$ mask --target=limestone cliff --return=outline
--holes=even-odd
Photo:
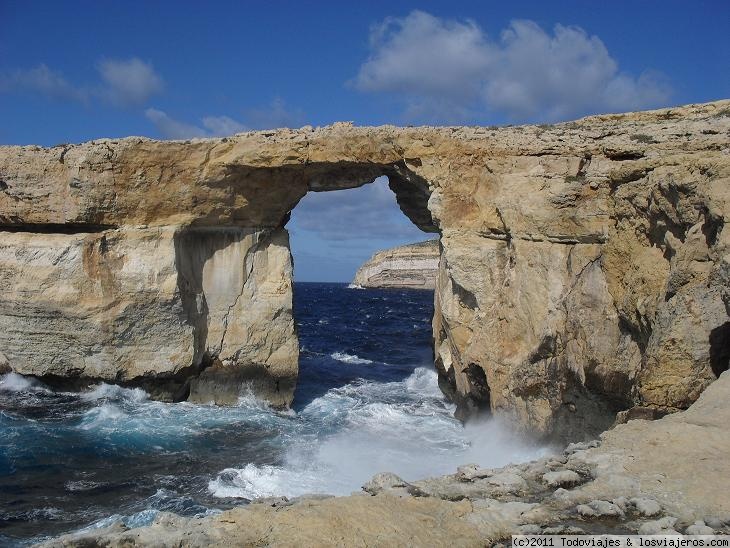
[[[380,288],[401,288],[434,289],[439,261],[439,245],[437,240],[426,241],[402,246],[378,252],[359,268],[353,280],[352,285],[361,287]]]
[[[725,227],[730,205],[730,100],[656,111],[592,117],[552,126],[440,128],[358,128],[348,125],[248,133],[228,138],[165,142],[132,138],[50,147],[0,147],[0,350],[13,370],[52,379],[104,380],[155,386],[170,397],[229,400],[245,385],[281,404],[290,400],[297,372],[297,342],[291,310],[291,263],[285,226],[292,209],[307,192],[356,187],[386,174],[403,212],[420,228],[440,234],[441,255],[435,294],[434,340],[443,389],[458,402],[462,416],[482,408],[514,417],[525,428],[540,435],[583,436],[611,425],[618,410],[656,414],[687,408],[728,365],[730,321],[722,299],[727,291],[730,233]]]

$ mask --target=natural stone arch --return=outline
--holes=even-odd
[[[133,138],[54,147],[0,147],[0,290],[0,362],[19,372],[48,378],[144,384],[162,398],[186,393],[191,376],[200,384],[193,391],[216,399],[232,381],[251,382],[275,403],[286,404],[295,375],[297,350],[291,314],[291,261],[284,224],[290,211],[307,191],[354,187],[388,174],[402,210],[419,226],[439,229],[442,250],[434,323],[435,360],[445,389],[467,405],[474,398],[540,436],[585,437],[611,425],[620,410],[659,414],[687,407],[724,367],[726,337],[713,336],[727,324],[728,234],[724,229],[728,210],[727,101],[660,111],[595,117],[549,127],[463,128],[356,128],[349,125],[249,133],[223,139],[164,142]],[[213,376],[205,354],[232,370]],[[225,270],[226,284],[215,276]]]
[[[360,187],[372,183],[381,176],[386,176],[397,203],[405,215],[424,232],[437,233],[438,229],[428,209],[430,185],[401,161],[387,164],[344,162],[309,163],[304,165],[263,168],[238,165],[229,170],[226,182],[248,201],[261,201],[260,193],[269,185],[292,191],[270,211],[268,220],[260,223],[274,226],[251,229],[209,227],[207,218],[197,219],[186,228],[176,234],[176,261],[185,268],[179,268],[180,293],[187,303],[203,303],[202,309],[189,304],[187,322],[195,327],[195,370],[185,397],[197,401],[235,402],[244,385],[276,405],[289,405],[292,400],[298,374],[298,341],[292,323],[291,301],[293,296],[292,273],[293,264],[286,225],[295,206],[309,192],[331,192]],[[225,303],[209,311],[207,295],[217,295],[216,287],[206,283],[205,268],[216,254],[227,252],[240,260],[244,254],[254,262],[262,254],[276,257],[273,270],[269,259],[265,266],[249,268],[249,275],[266,271],[266,281],[277,276],[286,280],[286,290],[277,306],[260,314],[258,327],[251,325],[245,333],[236,334],[227,327],[245,324],[248,307],[243,305],[237,315],[238,300],[243,294],[245,303],[256,302],[255,289],[247,294],[245,275],[221,300]],[[276,340],[272,343],[265,343],[245,354],[241,352],[252,339],[252,332],[265,333]],[[240,244],[252,229],[257,243]],[[220,268],[225,272],[237,272],[230,263]],[[231,304],[231,298],[237,286],[243,289]]]

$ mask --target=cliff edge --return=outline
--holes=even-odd
[[[351,285],[366,288],[399,288],[422,289],[434,289],[438,270],[439,256],[439,245],[437,239],[396,247],[378,252],[359,268]]]

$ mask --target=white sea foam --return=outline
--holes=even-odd
[[[124,411],[117,405],[111,403],[107,403],[91,409],[84,414],[84,418],[80,426],[81,429],[88,430],[96,429],[101,427],[115,429],[119,424],[120,419],[128,417]]]
[[[260,465],[248,464],[244,467],[239,469],[231,468],[223,470],[216,478],[210,481],[208,487],[211,493],[220,498],[240,498],[253,499],[261,497],[274,496],[286,493],[291,496],[301,495],[312,491],[319,482],[316,469],[312,467],[302,468],[292,464],[289,468],[269,465]]]
[[[17,392],[42,391],[49,392],[48,388],[39,381],[31,377],[28,377],[12,372],[0,376],[0,391]]]
[[[65,482],[64,487],[68,492],[88,491],[99,488],[105,484],[97,482],[92,481],[82,480],[76,481],[69,481]]]
[[[436,371],[432,369],[424,367],[418,367],[404,382],[405,386],[408,391],[432,398],[438,399],[443,398],[443,394],[438,386],[438,377]]]
[[[373,363],[372,360],[361,358],[356,355],[347,354],[347,353],[336,352],[329,355],[334,359],[340,361],[344,363],[353,364],[369,364]]]
[[[148,400],[149,396],[145,391],[140,388],[126,388],[116,385],[101,383],[93,387],[89,390],[81,394],[81,398],[87,401],[92,401],[104,399],[113,400],[126,400],[132,402],[140,402]]]
[[[157,509],[146,509],[139,512],[129,515],[114,514],[94,522],[87,526],[76,530],[77,533],[89,532],[100,529],[109,527],[117,523],[120,523],[131,529],[132,528],[141,527],[151,525],[159,513]]]
[[[464,427],[452,417],[454,406],[445,403],[437,385],[437,374],[431,369],[419,368],[401,382],[381,383],[361,381],[331,390],[321,397],[314,400],[299,413],[300,418],[322,425],[323,430],[329,429],[329,434],[299,438],[289,447],[283,462],[279,466],[247,464],[241,468],[227,468],[208,484],[213,496],[253,498],[264,496],[296,496],[308,493],[346,494],[356,490],[377,472],[390,471],[410,480],[451,473],[461,464],[475,462],[485,467],[495,467],[531,459],[547,453],[546,448],[533,445],[515,435],[508,425],[496,420],[487,420]]]

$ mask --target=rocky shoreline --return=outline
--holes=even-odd
[[[583,534],[587,533],[646,534],[730,534],[730,460],[726,459],[730,448],[730,373],[725,373],[686,411],[673,414],[655,421],[631,420],[602,434],[599,440],[570,444],[562,452],[530,462],[497,469],[481,469],[478,464],[463,465],[452,475],[410,482],[388,473],[378,474],[361,491],[348,497],[306,496],[295,499],[267,498],[206,518],[187,518],[161,512],[152,525],[130,530],[119,524],[108,528],[66,535],[41,544],[44,548],[102,546],[106,547],[305,546],[491,546],[509,542],[510,534]]]
[[[438,271],[440,254],[438,240],[427,240],[427,241],[401,246],[377,252],[359,268],[352,282],[352,286],[366,288],[430,289],[434,290]]]

